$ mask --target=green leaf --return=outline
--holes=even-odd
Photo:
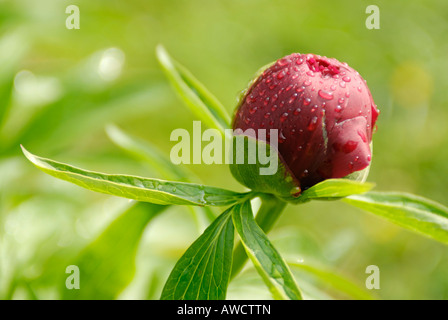
[[[255,221],[260,228],[267,234],[272,228],[284,209],[287,204],[286,202],[279,199],[272,195],[267,194],[260,195],[261,205],[256,215]],[[236,245],[234,250],[233,259],[232,271],[231,275],[231,279],[240,273],[241,270],[246,262],[248,257],[246,253],[246,250],[241,242]]]
[[[277,150],[264,141],[256,139],[244,134],[234,136],[232,142],[232,150],[230,165],[230,170],[235,179],[247,187],[254,191],[273,194],[287,201],[298,201],[294,196],[300,191],[298,182],[290,171],[283,163]],[[259,159],[259,154],[266,155],[267,160],[266,164],[261,163]]]
[[[143,160],[151,166],[156,172],[160,173],[163,179],[178,180],[185,182],[191,182],[194,178],[197,182],[199,178],[195,177],[193,173],[179,166],[173,164],[157,147],[150,144],[149,142],[141,140],[126,133],[113,124],[106,127],[106,131],[111,140],[118,146],[130,155]],[[198,214],[200,211],[204,214],[209,225],[217,216],[207,207],[203,207],[199,208],[195,207],[189,207],[198,225],[200,225]]]
[[[196,184],[180,182],[174,182],[162,180],[125,175],[112,175],[80,169],[69,165],[36,156],[30,153],[22,147],[25,156],[37,167],[46,173],[55,177],[75,184],[87,189],[98,192],[127,198],[135,200],[165,205],[173,204],[174,205],[224,206],[236,203],[246,198],[248,194],[232,192],[224,189]]]
[[[187,250],[177,263],[169,276],[162,293],[161,299],[168,300],[220,300],[225,299],[229,280],[232,263],[232,255],[234,240],[234,229],[231,217],[232,212],[235,207],[231,207],[221,214]]]
[[[343,276],[339,275],[332,271],[314,266],[300,263],[292,262],[288,261],[288,265],[294,268],[299,270],[304,271],[312,276],[316,279],[325,287],[330,286],[340,292],[345,294],[351,298],[359,300],[374,300],[375,298],[371,295],[364,289],[352,281]]]
[[[140,202],[134,205],[111,223],[101,235],[85,248],[70,264],[78,266],[80,273],[80,290],[68,290],[65,286],[62,288],[62,297],[65,299],[115,299],[118,295],[133,279],[135,272],[135,258],[139,243],[144,230],[148,223],[156,216],[168,206],[158,205]]]
[[[143,160],[149,164],[153,169],[161,174],[164,179],[181,180],[187,182],[193,174],[188,172],[177,165],[175,165],[161,152],[157,148],[146,141],[143,141],[126,133],[115,125],[108,125],[106,128],[106,132],[111,140],[122,149],[135,157]]]
[[[438,241],[448,244],[448,208],[438,203],[428,199],[410,194],[393,192],[370,192],[365,194],[350,196],[342,200],[352,205],[382,217],[400,226],[420,233]]]
[[[250,201],[243,202],[245,203],[235,205],[232,215],[235,227],[239,235],[249,257],[260,275],[268,287],[271,293],[275,299],[285,299],[302,300],[302,295],[290,270],[286,263],[279,253],[271,243],[263,231],[257,224],[253,216]]]
[[[230,117],[226,110],[218,100],[184,67],[170,57],[163,46],[159,45],[156,50],[157,57],[166,75],[174,88],[181,98],[197,117],[204,121],[209,127],[219,129],[222,133],[230,124]]]
[[[361,194],[367,192],[373,188],[375,184],[369,183],[364,183],[351,180],[343,179],[329,179],[321,182],[304,191],[298,199],[298,202],[305,202],[311,200],[335,200],[356,194]]]

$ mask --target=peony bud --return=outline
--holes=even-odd
[[[311,54],[299,54],[295,53],[280,59],[268,67],[252,82],[240,100],[234,116],[233,129],[251,129],[278,129],[278,153],[283,164],[295,178],[298,190],[304,190],[324,180],[332,178],[342,178],[369,167],[372,158],[370,145],[374,126],[379,113],[365,81],[357,72],[346,64],[334,59]]]

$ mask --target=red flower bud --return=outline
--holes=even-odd
[[[233,129],[278,129],[278,150],[284,164],[298,181],[301,190],[306,189],[321,181],[331,178],[341,178],[368,167],[371,161],[371,152],[370,145],[373,129],[379,113],[365,81],[357,72],[346,64],[334,59],[311,54],[292,54],[276,61],[254,80],[241,99],[235,113]]]

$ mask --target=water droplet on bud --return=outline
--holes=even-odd
[[[299,187],[295,187],[293,188],[292,188],[290,192],[291,196],[296,197],[300,196],[301,192],[301,188]]]
[[[333,98],[333,93],[327,91],[321,90],[319,90],[318,95],[322,98],[328,100],[334,99]]]
[[[249,112],[250,114],[254,114],[257,110],[257,107],[255,106],[250,108],[249,107]]]
[[[314,131],[316,129],[317,125],[318,118],[316,117],[317,116],[313,117],[308,125],[307,129],[309,130],[307,131]]]
[[[360,131],[358,131],[358,134],[361,138],[364,143],[368,142],[367,141],[367,138],[364,132]]]
[[[289,61],[287,59],[283,58],[281,60],[280,58],[277,62],[277,63],[279,66],[283,66],[287,65]]]
[[[296,99],[298,95],[297,93],[294,93],[290,98],[288,102],[290,104],[292,104]]]
[[[280,121],[283,122],[287,119],[288,115],[288,113],[283,113],[281,117],[280,116]]]
[[[256,101],[256,97],[255,97],[251,94],[252,95],[248,95],[246,98],[246,103],[250,104],[251,103],[252,103]]]

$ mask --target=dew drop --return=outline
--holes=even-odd
[[[289,61],[287,59],[283,58],[281,60],[280,58],[277,62],[279,66],[283,66],[287,65]]]
[[[338,101],[339,104],[343,104],[345,100],[344,98],[340,98]]]
[[[275,111],[276,110],[278,106],[277,105],[273,105],[271,108],[271,111]]]
[[[255,102],[256,100],[256,96],[255,98],[252,94],[246,97],[246,103],[250,104],[251,103]]]
[[[298,88],[297,87],[296,92],[300,93],[304,91],[306,89],[304,88],[306,87],[302,86]]]
[[[330,88],[332,91],[336,90],[336,86],[335,85],[331,85]]]
[[[316,116],[314,117],[313,117],[308,125],[307,129],[309,130],[307,131],[313,131],[315,130],[317,126],[317,122],[318,118]]]
[[[364,143],[368,142],[367,141],[367,138],[364,132],[360,131],[358,131],[358,134],[361,138]]]
[[[351,80],[351,78],[349,76],[345,76],[341,79],[346,82],[350,82]]]
[[[358,142],[350,140],[343,145],[342,150],[343,152],[347,154],[353,152],[356,148],[358,146]]]
[[[271,115],[268,111],[264,116],[265,119],[268,119]]]
[[[367,157],[367,161],[370,162],[371,160],[371,155],[368,155]]]
[[[288,88],[287,86],[285,90],[287,92],[291,90],[293,87],[292,83],[290,86],[289,84]]]
[[[249,112],[250,114],[254,114],[257,110],[257,107],[255,106],[250,108],[249,107]]]
[[[284,71],[280,72],[279,72],[277,76],[277,79],[281,80],[283,77],[284,79],[285,73]]]
[[[308,86],[311,85],[311,81],[307,79],[308,80],[305,80],[303,84],[304,86]]]
[[[283,113],[281,117],[280,116],[280,121],[283,122],[287,119],[288,115],[288,113]]]
[[[337,105],[335,109],[335,112],[339,112],[338,113],[342,111],[342,107],[339,105]]]
[[[345,88],[346,87],[346,83],[344,82],[342,80],[339,84],[341,88]]]
[[[301,111],[300,107],[299,109],[298,107],[293,113],[294,115],[298,115]]]
[[[321,90],[319,90],[318,95],[322,98],[328,100],[334,99],[333,98],[333,93],[327,91]]]
[[[310,98],[306,98],[303,102],[304,107],[305,106],[307,106],[311,103],[311,99]]]
[[[296,197],[300,196],[301,192],[301,188],[299,187],[295,187],[291,189],[290,192],[290,193],[292,197]],[[303,263],[303,260],[302,261]]]
[[[290,98],[288,102],[290,104],[292,104],[296,99],[298,95],[297,93],[294,93]]]

